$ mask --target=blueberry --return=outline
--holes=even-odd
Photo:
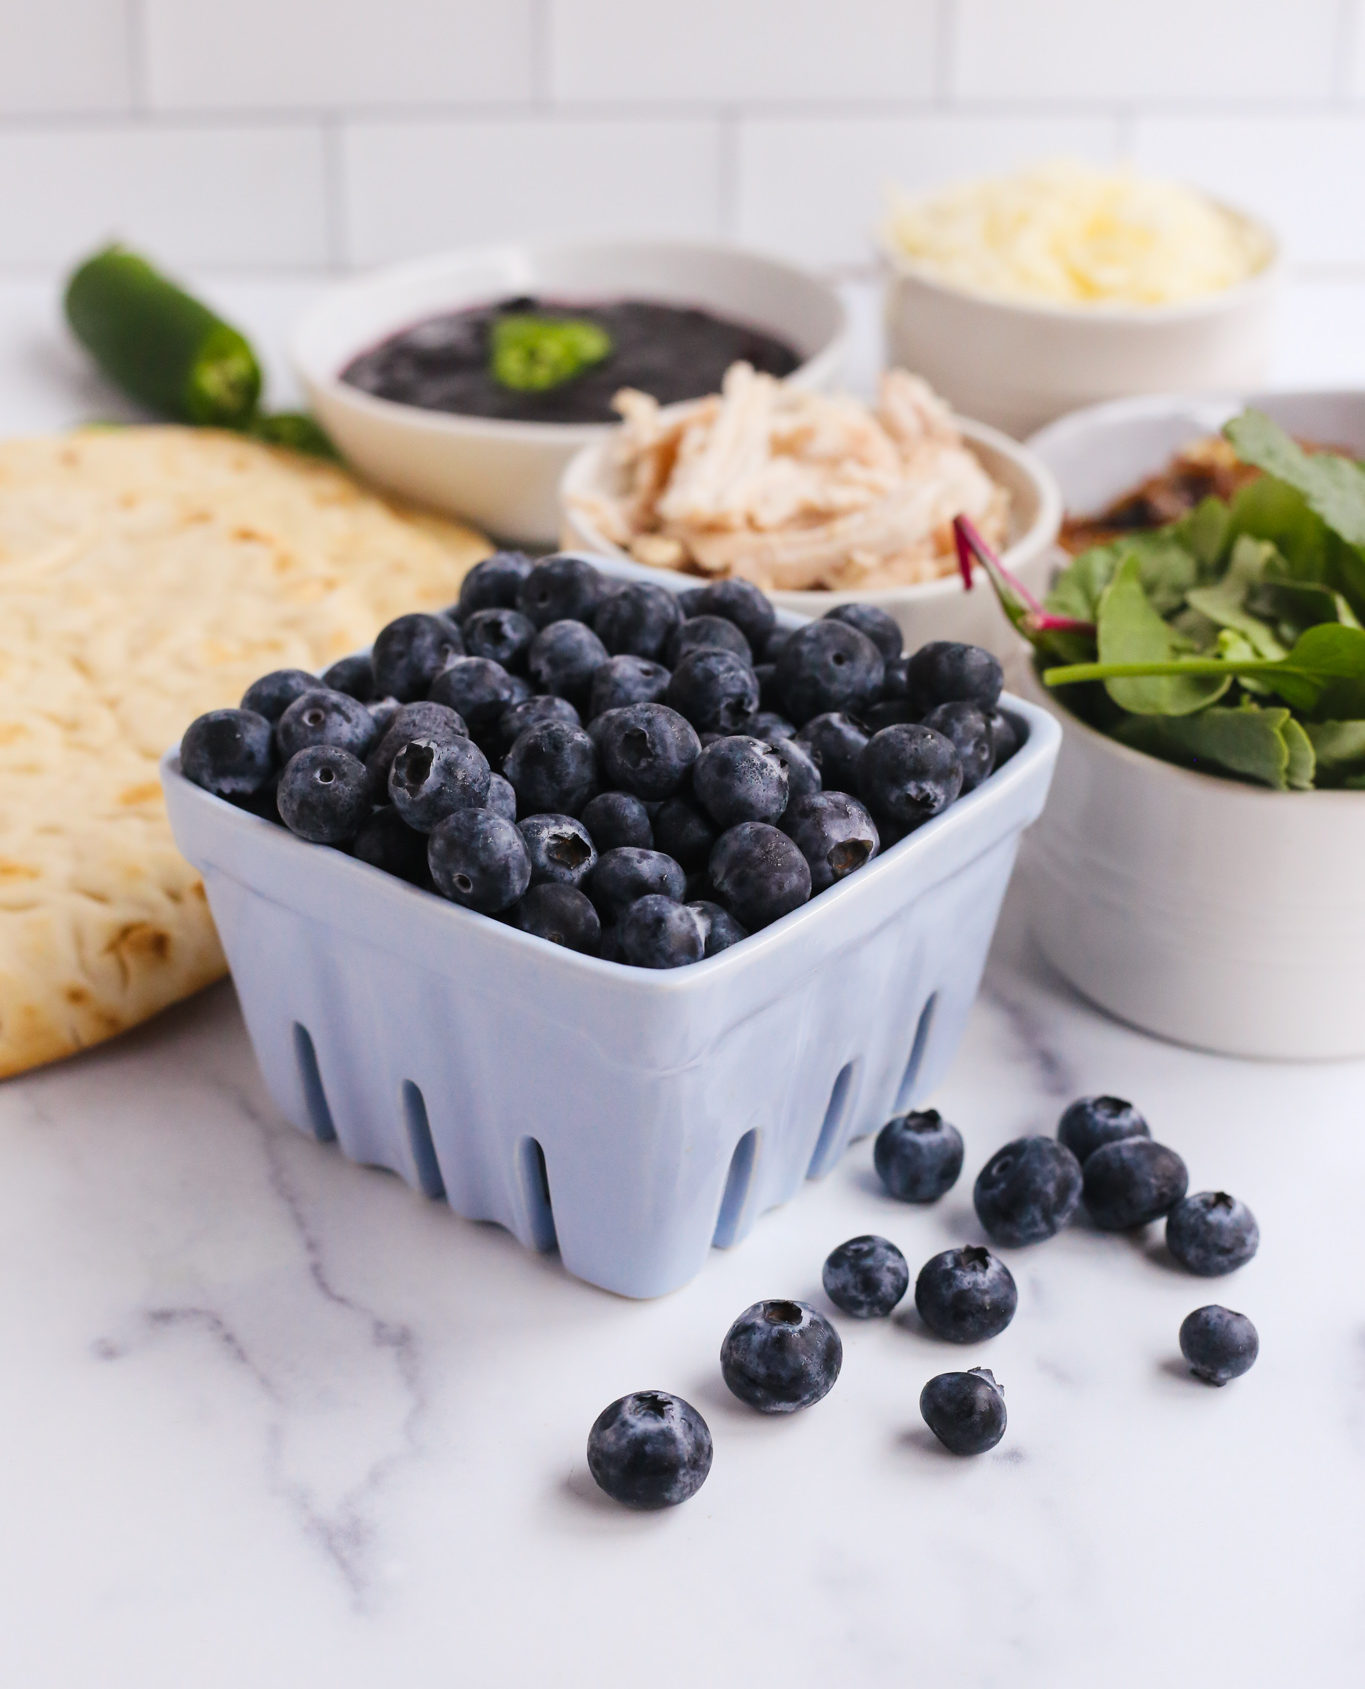
[[[1081,1097],[1067,1107],[1058,1123],[1057,1135],[1083,1165],[1093,1151],[1105,1144],[1136,1136],[1150,1137],[1150,1129],[1145,1119],[1129,1101],[1107,1095]]]
[[[181,771],[187,779],[218,796],[227,798],[252,796],[268,787],[276,771],[276,759],[271,723],[261,714],[245,708],[214,710],[196,718],[185,731],[180,746]]]
[[[445,616],[415,613],[399,617],[385,626],[375,639],[372,651],[376,691],[407,702],[426,696],[433,680],[447,663],[463,654],[464,646],[459,627]]]
[[[510,911],[509,919],[519,930],[583,954],[596,955],[600,941],[601,927],[597,912],[585,894],[575,887],[552,882],[532,885]]]
[[[1020,743],[1019,734],[1009,717],[996,709],[988,712],[987,716],[992,742],[993,757],[992,764],[993,770],[1002,767],[1018,750]]]
[[[699,731],[730,733],[744,732],[759,703],[758,683],[753,671],[744,661],[730,652],[714,648],[700,648],[686,654],[674,669],[665,696],[667,704],[682,715]]]
[[[288,707],[275,725],[275,736],[281,762],[286,762],[300,750],[313,745],[335,745],[363,760],[379,738],[377,724],[365,705],[343,693],[317,689],[303,694]]]
[[[574,727],[583,725],[579,713],[568,700],[551,696],[535,696],[507,706],[499,718],[496,739],[504,754],[527,727],[552,720],[565,722]]]
[[[525,672],[527,655],[536,636],[536,627],[518,611],[502,607],[492,607],[473,612],[463,622],[462,631],[466,652],[469,656],[492,660],[511,673]]]
[[[664,648],[664,660],[674,668],[680,659],[690,651],[706,648],[729,650],[751,668],[753,663],[752,651],[744,635],[734,623],[722,617],[710,615],[691,616],[676,626],[669,635]]]
[[[870,738],[862,724],[843,712],[832,712],[813,717],[798,732],[795,742],[805,750],[820,772],[825,789],[856,793],[859,762]]]
[[[338,746],[322,744],[303,748],[291,758],[280,779],[277,800],[280,817],[292,832],[311,843],[337,845],[353,838],[371,812],[369,775],[358,757]]]
[[[438,890],[452,901],[487,914],[499,913],[515,904],[528,889],[532,864],[517,826],[487,809],[460,809],[448,815],[431,833],[428,849],[429,868]]]
[[[350,845],[350,852],[356,858],[412,884],[423,884],[427,874],[427,841],[426,836],[407,826],[393,806],[386,806],[373,810],[361,824]]]
[[[951,702],[936,706],[924,716],[922,725],[941,734],[951,742],[957,750],[963,771],[962,792],[968,793],[981,783],[991,772],[994,750],[987,716],[974,705],[962,702]]]
[[[604,923],[615,923],[631,904],[645,896],[660,895],[681,903],[685,885],[685,874],[675,860],[659,851],[620,847],[602,853],[583,887],[594,903]]]
[[[1181,1351],[1195,1376],[1208,1383],[1221,1386],[1247,1372],[1256,1361],[1259,1351],[1259,1339],[1255,1326],[1247,1316],[1216,1304],[1202,1307],[1189,1314],[1181,1324],[1179,1338]]]
[[[1017,1309],[1017,1286],[1007,1266],[983,1247],[968,1246],[950,1249],[932,1257],[921,1270],[915,1284],[915,1304],[921,1318],[931,1332],[942,1339],[962,1343],[985,1341],[1007,1328]]]
[[[690,907],[665,896],[654,894],[639,898],[624,910],[617,926],[623,960],[633,966],[655,969],[665,969],[688,965],[701,960],[705,952],[705,934],[702,921]]]
[[[747,931],[722,905],[703,899],[688,904],[702,923],[705,943],[705,956],[709,958],[749,936]]]
[[[863,805],[845,792],[823,791],[793,800],[781,820],[781,827],[801,852],[810,869],[812,896],[820,893],[870,861],[879,849],[880,839],[876,825]]]
[[[594,628],[608,652],[614,655],[629,655],[653,661],[660,660],[669,633],[682,621],[682,611],[677,595],[652,582],[628,582],[618,590],[607,594],[598,604],[593,621]]]
[[[377,730],[381,737],[388,729],[403,707],[392,697],[374,698],[367,701],[367,705]]]
[[[791,716],[801,724],[818,715],[831,712],[855,712],[875,701],[883,683],[884,665],[882,656],[874,643],[855,628],[839,621],[820,620],[801,626],[783,646],[777,661],[777,683]]]
[[[589,694],[588,709],[590,717],[595,718],[612,709],[626,707],[632,704],[658,702],[664,697],[670,678],[670,671],[657,662],[629,654],[608,657],[593,673]]]
[[[324,687],[346,694],[364,703],[370,703],[375,697],[375,680],[372,658],[364,653],[343,657],[329,667],[321,677]]]
[[[586,704],[594,673],[609,658],[605,648],[591,628],[581,621],[562,619],[545,625],[537,633],[528,653],[527,666],[532,682],[540,691],[568,698],[578,708]]]
[[[918,721],[918,712],[905,700],[880,700],[863,711],[860,718],[869,736],[888,726],[910,724]]]
[[[1166,1244],[1172,1256],[1187,1270],[1200,1276],[1221,1276],[1245,1264],[1258,1252],[1259,1228],[1249,1207],[1224,1192],[1204,1192],[1183,1198],[1169,1212],[1166,1223]]]
[[[1000,1443],[1006,1428],[1007,1418],[1002,1389],[989,1369],[973,1368],[966,1372],[945,1373],[932,1378],[920,1393],[920,1410],[926,1424],[942,1445],[954,1454],[968,1456],[986,1452]]]
[[[767,741],[786,770],[789,801],[821,791],[823,782],[820,770],[806,749],[792,738],[773,737]]]
[[[725,578],[686,591],[680,595],[683,614],[690,618],[705,615],[721,617],[733,623],[744,635],[750,646],[757,652],[771,636],[776,629],[776,611],[768,598],[750,582],[737,578]]]
[[[931,1109],[895,1116],[882,1127],[874,1143],[873,1157],[876,1173],[890,1195],[905,1202],[930,1203],[938,1200],[954,1185],[961,1172],[965,1149],[960,1132],[935,1110]]]
[[[241,700],[241,709],[259,714],[272,723],[276,722],[287,707],[306,692],[318,689],[322,684],[317,677],[298,669],[284,669],[270,672],[257,680],[248,687]]]
[[[516,821],[518,812],[516,791],[502,774],[491,772],[488,791],[483,806],[508,820]]]
[[[429,699],[454,709],[464,718],[471,738],[491,750],[496,751],[501,720],[507,708],[530,698],[530,686],[526,680],[509,672],[498,663],[482,657],[457,657],[434,677],[429,690]]]
[[[406,744],[417,738],[443,743],[468,737],[467,727],[459,713],[449,707],[426,700],[420,700],[399,706],[379,742],[366,758],[377,792],[386,793],[389,772],[395,755]]]
[[[692,769],[693,794],[721,829],[747,821],[777,822],[787,807],[789,792],[787,768],[779,755],[765,742],[749,736],[722,737],[701,751]]]
[[[770,924],[806,902],[811,894],[811,876],[808,864],[796,845],[776,828],[761,822],[744,822],[723,833],[710,854],[709,872],[720,901],[751,932]]]
[[[462,618],[482,610],[494,608],[514,608],[523,583],[533,570],[531,559],[519,552],[496,552],[474,566],[465,576],[460,589],[458,610]]]
[[[909,703],[911,698],[910,685],[910,657],[902,655],[886,662],[884,670],[883,684],[879,702],[890,703]]]
[[[978,1174],[972,1197],[979,1221],[994,1241],[1011,1248],[1042,1241],[1055,1235],[1072,1218],[1080,1199],[1083,1178],[1078,1160],[1065,1145],[1045,1136],[1030,1136],[1010,1141],[993,1155]]]
[[[701,749],[696,732],[681,713],[663,703],[643,703],[612,710],[597,718],[595,725],[599,752],[606,779],[614,786],[648,801],[659,801],[678,792]]]
[[[590,623],[605,589],[604,579],[594,565],[580,558],[569,555],[557,555],[542,560],[525,576],[518,593],[517,608],[540,629],[558,620],[574,620]]]
[[[555,719],[531,725],[518,735],[504,759],[503,772],[516,790],[519,809],[524,813],[550,813],[577,814],[597,787],[597,755],[592,741],[583,729]]]
[[[599,852],[623,846],[652,849],[655,843],[650,816],[642,800],[627,792],[604,792],[591,799],[583,808],[581,818]]]
[[[827,1394],[838,1378],[842,1363],[842,1342],[830,1321],[802,1301],[766,1300],[749,1306],[732,1324],[722,1344],[720,1359],[724,1381],[737,1398],[765,1413],[789,1413],[814,1404]]]
[[[535,814],[526,817],[519,825],[531,862],[531,883],[553,882],[578,887],[597,861],[597,853],[586,829],[579,821],[567,815]]]
[[[888,1316],[905,1294],[909,1284],[908,1265],[902,1252],[887,1239],[874,1235],[862,1235],[850,1239],[835,1249],[825,1261],[822,1274],[823,1287],[829,1298],[840,1310],[857,1318]]]
[[[756,652],[760,654],[762,663],[766,665],[775,666],[777,657],[794,632],[795,627],[775,626],[765,639],[757,640],[751,639],[751,644]]]
[[[654,847],[674,858],[688,874],[705,868],[709,861],[711,851],[719,835],[719,830],[705,813],[688,799],[679,796],[665,800],[656,811],[652,822]]]
[[[906,670],[907,695],[923,715],[939,704],[958,701],[974,704],[985,713],[993,710],[998,702],[1003,684],[1003,674],[997,658],[980,647],[963,643],[935,641],[923,646],[909,658]]]
[[[859,761],[857,788],[860,796],[880,822],[884,817],[911,829],[932,818],[954,802],[962,789],[963,768],[955,746],[942,735],[922,726],[907,724],[883,728],[870,739]]]
[[[430,833],[441,820],[457,810],[483,808],[492,776],[486,758],[468,738],[456,738],[444,741],[417,738],[404,745],[394,757],[388,779],[388,797],[406,824],[421,832]]]
[[[753,715],[748,727],[749,734],[770,743],[776,740],[790,740],[795,738],[797,730],[793,723],[776,711],[764,709]]]
[[[661,1391],[641,1391],[620,1398],[602,1412],[592,1426],[587,1443],[588,1466],[595,1481],[612,1499],[631,1507],[653,1510],[678,1504],[690,1498],[703,1484],[712,1464],[712,1439],[703,1417],[683,1399]]]
[[[785,704],[778,687],[776,666],[772,663],[756,664],[753,671],[759,688],[760,716],[776,716],[785,721]],[[796,724],[792,724],[793,736]]]
[[[841,621],[857,629],[877,647],[886,664],[902,657],[903,637],[900,627],[890,615],[874,605],[859,603],[845,603],[828,610],[824,619]]]
[[[1105,1230],[1127,1230],[1142,1226],[1168,1213],[1186,1194],[1189,1172],[1180,1156],[1166,1146],[1144,1137],[1133,1137],[1105,1144],[1088,1156],[1084,1168],[1084,1202],[1095,1224]]]

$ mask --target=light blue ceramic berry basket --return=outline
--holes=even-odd
[[[530,1249],[558,1249],[568,1272],[628,1297],[655,1297],[687,1283],[704,1265],[710,1247],[737,1244],[761,1214],[830,1170],[848,1145],[934,1089],[952,1057],[977,988],[1021,835],[1043,808],[1059,743],[1059,727],[1048,712],[1007,695],[1002,703],[1021,731],[1020,751],[975,791],[837,886],[744,942],[693,966],[657,973],[581,956],[444,901],[337,851],[308,844],[186,782],[171,751],[161,771],[178,846],[201,873],[267,1087],[290,1122],[358,1162],[384,1166],[466,1218],[501,1223]],[[605,573],[685,588],[677,575],[594,557]]]

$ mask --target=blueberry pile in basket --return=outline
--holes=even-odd
[[[579,952],[641,967],[672,968],[714,955],[825,891],[977,786],[1017,748],[1016,730],[998,707],[1003,676],[995,657],[974,646],[935,641],[907,657],[895,621],[872,606],[843,605],[799,629],[779,628],[771,602],[744,580],[723,580],[676,593],[652,582],[615,580],[572,554],[538,563],[506,551],[477,564],[447,612],[402,615],[379,632],[370,655],[347,656],[319,677],[295,669],[271,672],[249,687],[239,706],[199,716],[181,742],[182,772],[204,789],[462,905]]]

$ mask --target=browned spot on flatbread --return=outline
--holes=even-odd
[[[119,795],[118,802],[125,806],[135,806],[159,800],[161,793],[160,782],[146,782],[124,789]]]
[[[38,869],[26,864],[0,859],[0,881],[27,880],[35,880],[41,877]]]

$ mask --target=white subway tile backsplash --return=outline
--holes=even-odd
[[[711,100],[757,104],[772,100],[925,99],[933,90],[938,0],[722,0],[689,0],[686,5],[652,3],[623,4],[623,0],[549,0],[549,57],[552,94],[559,99]]]
[[[1324,99],[1331,91],[1341,0],[956,0],[951,90],[956,97],[1021,101],[1187,100]]]
[[[1365,123],[1351,115],[1288,116],[1263,114],[1253,117],[1145,117],[1137,123],[1134,138],[1135,161],[1144,168],[1191,181],[1268,220],[1282,236],[1291,260],[1303,264],[1365,264],[1365,223],[1359,215],[1365,170]]]
[[[531,94],[531,0],[230,0],[142,0],[148,95],[154,108],[208,110],[230,108],[317,109],[409,102],[425,104],[525,100]]]
[[[527,118],[490,121],[416,122],[354,122],[345,132],[343,158],[346,193],[347,256],[353,263],[370,264],[483,241],[582,235],[635,235],[712,236],[719,231],[719,134],[717,124],[702,120]]]
[[[118,237],[173,265],[278,268],[317,266],[326,262],[323,153],[320,134],[300,126],[262,129],[141,125],[127,128],[99,127],[0,132],[0,178],[5,184],[4,216],[0,219],[0,265],[64,266],[102,241]]]
[[[127,109],[131,99],[130,55],[127,34],[127,0],[0,0],[0,115],[94,113]]]
[[[736,234],[745,241],[815,263],[859,263],[871,257],[874,231],[895,187],[912,193],[954,178],[1010,169],[1038,159],[1064,155],[1107,161],[1115,156],[1118,125],[1108,118],[932,115],[893,119],[753,119],[740,126]]]

